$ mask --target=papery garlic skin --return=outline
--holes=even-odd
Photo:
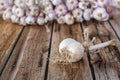
[[[83,56],[84,54],[84,50],[85,50],[81,43],[80,43],[76,41],[77,42],[74,42],[70,44],[69,43],[68,49],[67,47],[68,52],[71,52],[69,54],[70,56],[69,60],[67,61],[72,62],[76,62],[80,60]]]
[[[61,42],[59,45],[59,52],[62,53],[62,51],[68,47],[69,45],[70,44],[74,42],[75,42],[75,40],[71,38],[67,38],[62,41]]]

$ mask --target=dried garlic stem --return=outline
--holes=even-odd
[[[89,48],[90,52],[92,50],[103,48],[106,47],[110,45],[113,45],[114,46],[116,42],[116,40],[114,39],[103,43],[102,43],[91,46]]]

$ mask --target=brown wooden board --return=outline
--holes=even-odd
[[[45,27],[41,26],[43,27],[33,26],[28,26],[24,29],[23,33],[20,38],[17,44],[9,61],[0,79],[1,80],[44,80],[46,65],[48,53],[49,48],[50,38],[51,33],[47,33]]]
[[[20,35],[23,28],[24,27],[14,24],[13,24],[10,22],[2,21],[4,20],[0,19],[0,71],[2,71],[2,70],[5,65],[6,61],[8,58],[10,54],[13,49],[15,44],[16,44],[16,42],[19,37],[19,35]]]
[[[49,62],[48,71],[47,80],[93,80],[91,72],[88,61],[86,53],[83,58],[83,59],[76,63],[68,64],[54,64],[53,61],[50,60]],[[82,30],[80,24],[76,24],[71,26],[64,25],[54,24],[54,26],[52,38],[52,42],[50,55],[50,59],[51,59],[57,55],[55,54],[59,54],[58,49],[59,44],[63,39],[68,38],[74,38],[76,40],[81,42],[82,44],[83,40],[83,38],[82,34],[83,36]]]
[[[99,54],[99,58],[100,57],[102,61],[101,62],[97,62],[93,64],[92,64],[95,76],[95,79],[98,80],[119,80],[120,78],[119,79],[120,73],[120,61],[118,56],[116,55],[120,54],[118,50],[119,49],[117,49],[114,47],[105,47],[107,48],[100,49],[96,54]],[[96,38],[97,38],[95,42],[95,44],[96,44],[110,40],[110,39],[114,37],[106,36],[101,36],[99,32],[100,32],[102,26],[103,29],[102,30],[108,31],[103,25],[101,26],[96,23],[94,24],[97,25],[93,27],[96,28],[96,29],[98,33],[96,34],[98,34]],[[90,53],[90,55],[91,57],[95,55],[95,53],[94,54]]]

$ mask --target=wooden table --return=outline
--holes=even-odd
[[[71,26],[64,25],[60,25],[54,22],[48,24],[50,29],[50,33],[47,33],[45,27],[43,26],[22,26],[1,20],[0,21],[0,80],[120,80],[120,19],[117,17],[113,19],[103,23],[102,24],[94,23],[87,25],[85,24],[87,23],[77,23]],[[91,26],[95,29],[97,33],[96,40],[94,43],[95,44],[110,40],[111,39],[116,39],[117,42],[116,46],[112,47],[111,46],[101,49],[98,51],[96,51],[96,54],[92,54],[91,52],[85,53],[83,59],[76,63],[69,64],[65,65],[61,64],[54,64],[50,59],[55,56],[54,55],[58,54],[58,46],[60,42],[64,39],[69,37],[73,38],[78,41],[83,42],[84,42],[83,31],[85,27],[89,27]],[[94,59],[94,64],[93,62]]]

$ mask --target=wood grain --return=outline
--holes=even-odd
[[[47,60],[48,52],[49,48],[50,36],[51,33],[46,33],[46,31],[45,27],[41,26],[43,27],[33,26],[29,26],[27,27],[26,27],[15,48],[7,66],[2,75],[0,80],[44,80],[46,64]]]
[[[48,74],[47,78],[48,76],[47,80],[92,80],[92,77],[88,61],[86,53],[83,58],[83,59],[76,63],[68,64],[67,65],[55,64],[50,60],[48,68]],[[83,42],[83,38],[82,34],[83,36],[82,30],[80,26],[80,24],[76,24],[71,26],[64,25],[54,24],[53,35],[52,40],[51,51],[50,55],[50,59],[56,56],[56,54],[60,54],[58,52],[58,48],[59,44],[63,39],[68,38],[72,38],[82,43]]]
[[[119,60],[120,58],[118,56],[120,53],[116,47],[105,47],[107,48],[100,49],[98,53],[102,60],[102,62],[99,62],[92,64],[94,71],[95,75],[95,79],[98,80],[119,80],[120,73],[119,75],[120,71],[120,60]],[[96,24],[96,28],[98,33],[97,40],[96,38],[95,44],[96,44],[110,40],[112,38],[114,38],[109,36],[108,37],[106,36],[102,37],[104,36],[100,36],[99,31],[100,33],[101,28],[103,28],[102,30],[108,31],[105,27],[105,25],[100,25]],[[114,36],[115,38],[115,35],[113,35]]]
[[[2,69],[4,65],[6,60],[10,54],[10,53],[14,46],[16,41],[17,40],[19,35],[21,32],[23,28],[24,27],[14,24],[13,24],[10,22],[2,21],[4,20],[0,19],[0,72],[1,70]]]

